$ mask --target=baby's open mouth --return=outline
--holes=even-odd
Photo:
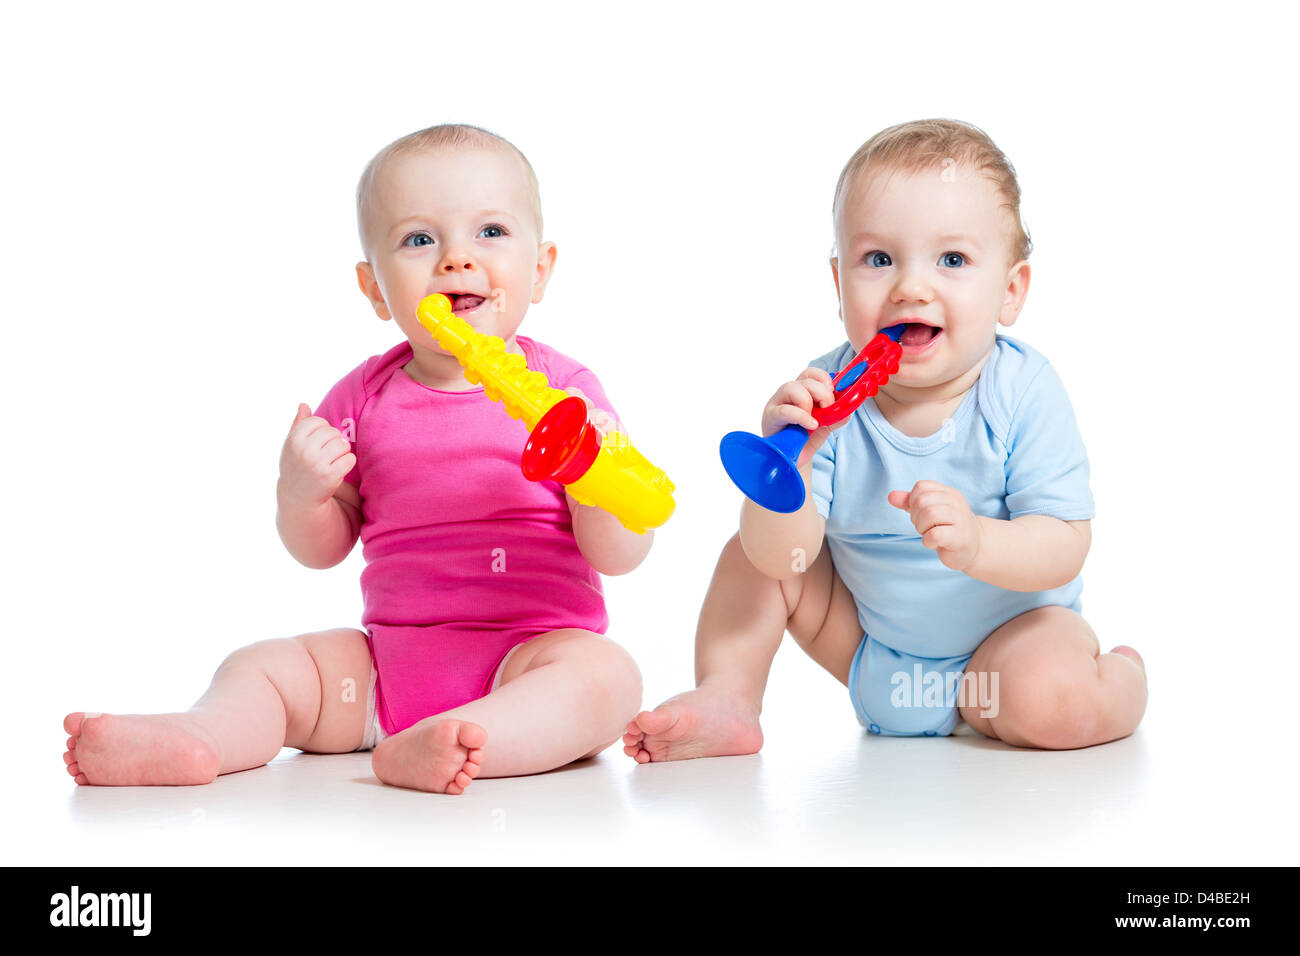
[[[908,322],[899,340],[899,344],[903,346],[923,346],[927,344],[943,331],[937,327],[917,322]]]
[[[485,301],[485,297],[469,293],[446,293],[452,304],[453,313],[459,315],[473,311],[479,307]]]

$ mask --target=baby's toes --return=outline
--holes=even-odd
[[[74,712],[66,715],[63,725],[65,732],[75,737],[79,736],[82,731],[84,720],[88,718],[104,716],[98,712]]]
[[[437,764],[437,774],[440,779],[454,781],[463,770],[465,761],[463,753],[453,751],[440,757]]]
[[[635,721],[644,735],[661,735],[673,728],[678,721],[678,714],[675,708],[670,708],[665,705],[661,705],[655,710],[638,714]]]
[[[476,752],[480,752],[480,757],[476,759],[481,760],[481,750],[487,742],[487,734],[484,728],[476,724],[470,723],[463,723],[457,729],[457,741],[469,754],[471,759],[475,759],[472,755]]]
[[[629,732],[623,736],[624,752],[626,756],[637,758],[638,754],[644,751],[645,741],[645,735],[639,732],[635,733]]]
[[[467,787],[472,783],[474,777],[462,767],[450,774],[450,780],[446,787],[445,792],[452,795],[458,795],[464,792]]]

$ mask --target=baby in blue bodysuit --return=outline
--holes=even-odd
[[[1122,645],[1105,654],[1081,614],[1081,569],[1088,550],[1093,509],[1086,454],[1063,383],[1045,357],[1027,344],[996,333],[1017,319],[1029,287],[1029,240],[1020,222],[1020,189],[1011,163],[982,130],[949,119],[891,126],[856,151],[840,176],[833,207],[836,249],[831,265],[847,340],[777,391],[764,410],[763,433],[769,436],[792,422],[815,429],[797,464],[810,493],[799,512],[778,515],[746,500],[739,532],[724,548],[701,614],[696,644],[697,687],[635,717],[624,736],[625,752],[640,762],[756,752],[763,742],[758,719],[770,663],[787,628],[808,654],[846,685],[859,721],[873,734],[905,736],[977,732],[1016,746],[1072,750],[1131,735],[1144,713],[1147,696],[1145,665],[1135,649]],[[900,370],[841,425],[820,429],[810,410],[833,401],[831,380],[879,330],[905,322]]]

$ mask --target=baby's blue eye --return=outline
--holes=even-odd
[[[892,261],[887,253],[879,251],[868,253],[865,260],[873,267],[885,267],[891,265]]]
[[[424,246],[433,244],[432,238],[423,232],[410,235],[403,240],[403,245],[409,247]]]
[[[940,261],[942,265],[951,268],[959,268],[965,264],[965,259],[962,254],[954,252],[949,252],[942,255]]]
[[[480,230],[479,237],[484,238],[498,238],[506,236],[505,228],[497,224],[491,224],[484,227]]]

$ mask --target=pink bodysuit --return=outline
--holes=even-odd
[[[344,479],[357,486],[362,500],[363,618],[377,675],[377,712],[384,731],[393,735],[422,719],[486,695],[501,659],[515,646],[547,631],[571,627],[604,633],[608,625],[600,579],[578,550],[562,485],[551,481],[530,482],[521,474],[520,457],[529,432],[500,405],[485,398],[482,387],[456,392],[433,389],[417,382],[402,369],[412,358],[412,346],[405,341],[384,354],[369,358],[331,388],[315,412],[348,436],[358,462]],[[554,388],[578,387],[599,408],[614,413],[595,375],[579,363],[527,337],[516,336],[529,368],[544,373]]]

